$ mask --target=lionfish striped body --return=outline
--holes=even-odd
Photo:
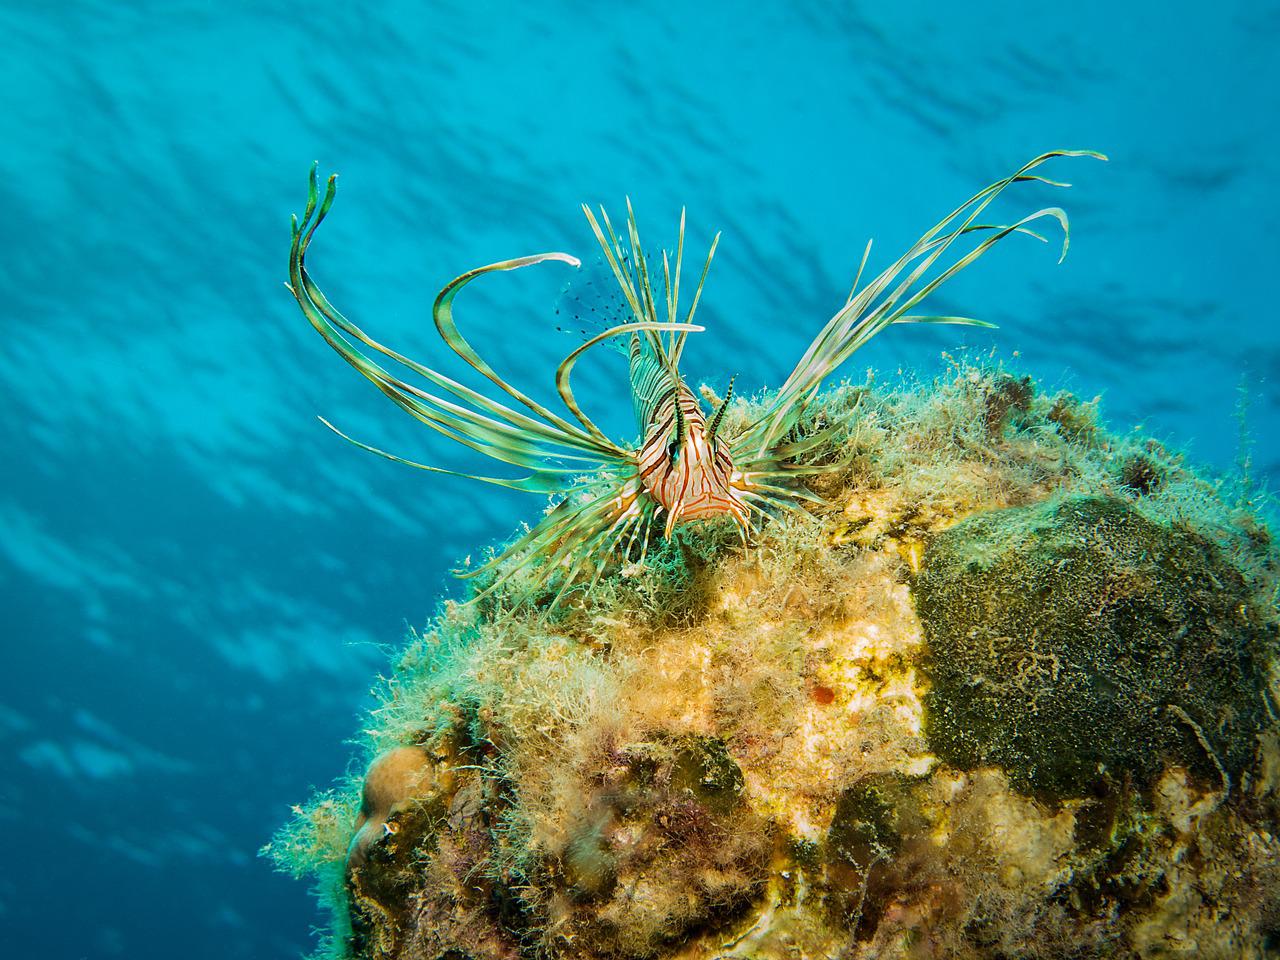
[[[334,307],[311,278],[305,264],[306,250],[335,197],[336,178],[331,176],[322,199],[312,168],[308,201],[301,223],[294,219],[289,286],[306,318],[338,353],[401,408],[428,427],[489,458],[528,471],[518,478],[478,476],[413,462],[336,433],[363,449],[417,468],[560,498],[541,520],[486,563],[461,576],[492,575],[492,582],[475,596],[484,596],[521,573],[530,581],[521,600],[556,582],[553,606],[574,586],[595,584],[612,559],[643,558],[660,522],[668,538],[678,524],[728,516],[746,539],[769,516],[817,499],[794,480],[825,468],[801,466],[796,460],[826,440],[822,433],[797,440],[797,425],[825,379],[882,329],[901,321],[987,325],[966,317],[913,315],[912,310],[931,292],[1009,234],[1034,234],[1026,225],[1043,218],[1055,219],[1064,230],[1063,257],[1069,234],[1066,214],[1057,207],[1040,209],[1009,224],[980,224],[977,217],[1010,185],[1026,181],[1067,186],[1030,172],[1055,156],[1102,156],[1088,151],[1053,151],[1035,158],[1010,176],[981,190],[922,236],[908,251],[863,286],[859,285],[871,246],[867,245],[850,295],[814,339],[790,375],[765,404],[763,415],[730,437],[720,435],[733,386],[710,418],[678,370],[687,335],[705,329],[692,323],[719,237],[713,240],[687,312],[681,314],[680,294],[685,226],[682,212],[674,257],[662,251],[662,285],[656,292],[629,202],[624,245],[604,212],[582,208],[626,303],[627,320],[587,340],[560,363],[554,381],[568,418],[537,402],[500,376],[460,333],[452,312],[457,292],[479,276],[549,261],[580,265],[570,254],[549,253],[499,262],[464,273],[440,291],[431,313],[443,342],[504,394],[500,401],[374,341]],[[571,388],[571,371],[585,351],[615,338],[625,338],[630,362],[630,388],[640,434],[634,445],[614,442],[583,412]],[[408,383],[373,356],[379,355],[418,376],[420,384]],[[956,245],[962,251],[943,267],[938,262]]]
[[[646,491],[667,514],[666,531],[668,537],[676,523],[729,515],[744,529],[749,529],[749,510],[734,482],[741,484],[741,476],[735,474],[729,445],[717,437],[718,417],[708,427],[700,402],[682,379],[673,386],[661,364],[644,350],[644,342],[633,334],[630,347],[631,386],[640,434],[645,439],[637,454],[639,475]]]

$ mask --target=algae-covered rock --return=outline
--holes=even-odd
[[[334,919],[322,956],[367,960],[818,960],[1235,957],[1274,956],[1280,942],[1280,729],[1276,721],[1277,556],[1263,521],[1156,443],[1111,434],[1097,422],[1096,403],[1040,395],[1030,378],[964,367],[948,382],[910,389],[844,388],[816,405],[805,428],[830,431],[808,487],[829,504],[808,517],[775,519],[745,548],[730,528],[690,525],[646,556],[610,567],[596,585],[556,607],[514,604],[501,590],[474,606],[447,605],[429,629],[411,638],[367,723],[367,772],[314,799],[269,847],[282,867],[314,877]],[[748,422],[760,409],[740,401],[726,416]]]
[[[469,751],[441,765],[439,781],[447,787],[396,807],[367,851],[347,858],[353,954],[373,958],[476,956],[520,956],[526,940],[547,935],[549,923],[559,942],[592,942],[599,953],[614,956],[651,957],[692,927],[719,924],[740,914],[758,895],[766,878],[772,843],[771,826],[744,802],[742,774],[719,740],[704,736],[661,736],[614,750],[575,780],[580,793],[563,799],[553,822],[530,827],[553,830],[541,854],[520,864],[509,856],[521,840],[509,835],[518,785],[500,776],[486,776],[470,762],[482,757]]]
[[[352,840],[347,857],[349,865],[357,866],[363,863],[369,849],[384,833],[391,832],[388,823],[389,818],[415,799],[431,795],[433,784],[433,771],[427,752],[418,747],[406,746],[391,749],[377,757],[370,765],[365,775],[362,791],[360,811],[355,823],[356,833]]]
[[[1236,782],[1253,758],[1265,718],[1263,656],[1274,633],[1236,569],[1210,541],[1182,526],[1154,523],[1116,497],[1076,497],[1028,507],[995,511],[968,519],[941,534],[929,545],[914,592],[929,646],[928,738],[940,758],[964,770],[992,764],[1005,768],[1014,784],[1050,797],[1082,796],[1098,778],[1128,778],[1145,790],[1170,763],[1186,767],[1212,784],[1227,778]]]

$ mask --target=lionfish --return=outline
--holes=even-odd
[[[1061,207],[1044,207],[1008,224],[979,223],[980,214],[1008,187],[1020,182],[1070,186],[1032,172],[1054,157],[1106,157],[1093,151],[1059,150],[1042,154],[964,201],[873,279],[860,286],[872,244],[865,248],[850,295],[815,337],[781,387],[765,400],[761,414],[726,436],[725,415],[734,385],[709,415],[678,369],[688,334],[705,330],[693,321],[720,234],[713,238],[687,311],[680,313],[685,217],[681,212],[674,255],[662,251],[660,292],[650,277],[655,267],[643,250],[629,199],[624,246],[605,211],[581,207],[625,302],[626,320],[591,337],[567,355],[555,371],[555,386],[568,417],[549,409],[500,376],[461,333],[454,318],[454,299],[479,276],[556,260],[577,267],[581,261],[566,253],[552,252],[506,260],[473,269],[444,286],[431,311],[438,334],[458,356],[505,395],[498,400],[375,341],[333,306],[308,273],[304,260],[311,241],[334,201],[337,176],[330,176],[321,199],[313,165],[303,219],[293,218],[289,287],[307,320],[347,362],[412,417],[460,444],[528,474],[519,477],[479,476],[415,462],[355,440],[322,418],[324,425],[356,446],[408,466],[558,498],[542,519],[480,566],[460,572],[459,576],[493,575],[476,600],[524,571],[531,580],[521,600],[558,583],[552,607],[575,585],[594,586],[612,559],[644,554],[658,527],[665,538],[680,524],[728,516],[747,539],[765,519],[816,497],[795,479],[814,469],[801,459],[826,438],[822,431],[807,434],[797,428],[824,381],[881,330],[892,324],[913,322],[992,326],[969,317],[924,315],[911,312],[933,291],[1004,238],[1017,232],[1045,240],[1027,226],[1045,218],[1057,221],[1063,233],[1060,263],[1069,245],[1069,222]],[[632,445],[613,441],[582,411],[571,386],[571,372],[586,350],[621,337],[629,357],[631,394],[640,434]],[[419,376],[426,385],[413,385],[387,369],[376,354]]]

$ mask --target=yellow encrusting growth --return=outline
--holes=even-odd
[[[885,389],[869,381],[839,388],[813,404],[799,431],[829,434],[805,459],[828,466],[805,482],[829,507],[771,523],[745,548],[729,526],[683,530],[644,562],[611,568],[591,592],[543,611],[503,601],[522,592],[519,572],[478,606],[447,605],[427,632],[411,638],[368,721],[369,776],[316,798],[269,847],[282,866],[315,876],[338,919],[326,955],[406,960],[871,958],[1265,956],[1275,945],[1280,897],[1280,730],[1276,727],[1276,555],[1264,526],[1156,442],[1111,434],[1096,422],[1096,404],[1039,395],[1031,381],[989,366],[958,364],[942,382]],[[1151,723],[1150,762],[1125,770],[1088,753],[1104,735],[1058,700],[1089,630],[1106,628],[1133,671],[1106,678],[1115,697],[1181,689],[1176,643],[1203,630],[1234,643],[1236,668],[1219,718],[1194,699],[1170,699]],[[1069,587],[1086,623],[1058,624],[1048,612],[1029,640],[981,634],[1044,571]],[[1125,634],[1181,614],[1179,578],[1208,570],[1249,611],[1193,601],[1184,628]],[[963,648],[968,625],[951,635],[936,619],[961,599],[968,568],[993,583],[972,626],[983,641]],[[991,654],[966,687],[936,661],[943,643],[961,643],[965,656]],[[1037,706],[1059,710],[1050,742],[1066,759],[1042,751]],[[765,399],[729,405],[725,429],[752,422]],[[974,740],[959,739],[946,718],[973,716]],[[1008,708],[996,719],[982,713],[994,688]],[[1058,553],[1080,527],[1084,554]],[[1006,756],[987,738],[1008,736],[1018,749]],[[1144,685],[1146,663],[1168,670]]]

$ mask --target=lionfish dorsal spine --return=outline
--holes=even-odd
[[[707,433],[708,441],[714,449],[718,431],[726,411],[733,397],[736,374],[730,378],[725,397],[718,406],[709,426]]]

